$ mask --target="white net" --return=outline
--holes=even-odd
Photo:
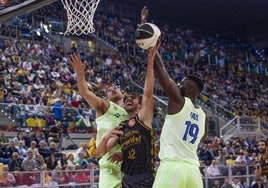
[[[93,17],[100,0],[61,0],[65,9],[66,10],[68,19],[67,26],[65,33],[65,35],[71,35],[69,34],[80,35],[84,34],[86,35],[95,31],[93,23]]]

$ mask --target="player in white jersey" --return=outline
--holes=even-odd
[[[198,77],[191,75],[186,76],[178,85],[170,78],[162,62],[159,52],[155,60],[155,72],[160,84],[165,91],[168,97],[168,109],[160,138],[160,149],[159,156],[161,161],[156,176],[153,188],[164,188],[168,187],[177,188],[202,188],[203,184],[201,174],[199,168],[199,162],[197,154],[197,150],[200,140],[206,137],[207,125],[206,115],[201,108],[196,106],[195,101],[201,92],[203,85],[202,81]]]
[[[72,65],[77,75],[77,80],[78,88],[82,96],[87,102],[96,112],[97,133],[96,136],[96,145],[97,147],[104,136],[112,129],[117,126],[123,121],[127,119],[127,113],[122,107],[124,103],[123,100],[123,95],[118,87],[114,85],[112,85],[107,88],[106,97],[107,100],[97,96],[92,92],[88,88],[88,84],[86,81],[84,72],[86,67],[86,62],[81,62],[80,56],[74,53],[70,57]],[[99,184],[99,188],[121,188],[121,184],[123,175],[121,171],[121,167],[120,163],[114,163],[108,160],[108,159],[118,151],[120,151],[120,147],[118,146],[104,156],[99,160],[100,167]]]

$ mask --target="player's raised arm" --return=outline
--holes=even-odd
[[[153,109],[153,100],[154,82],[154,68],[153,70],[154,63],[154,59],[157,52],[159,48],[160,44],[159,42],[155,47],[149,49],[147,65],[147,69],[145,81],[144,86],[144,90],[142,100],[142,106],[138,114],[140,120],[147,126],[151,128],[152,127]]]
[[[182,107],[184,103],[184,99],[181,94],[178,86],[170,77],[164,65],[161,57],[158,51],[155,58],[154,68],[155,72],[155,73],[159,83],[163,89],[166,93],[169,99],[168,112],[168,114],[173,114],[178,112]]]
[[[92,92],[88,89],[88,84],[85,78],[85,73],[86,63],[88,62],[82,62],[80,57],[78,54],[72,53],[74,54],[70,55],[70,59],[72,64],[72,66],[75,71],[77,75],[77,82],[78,88],[82,96],[92,108],[96,110],[97,114],[97,116],[99,116],[103,114],[107,111],[108,107],[108,102],[103,99],[97,96]]]

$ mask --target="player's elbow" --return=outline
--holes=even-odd
[[[99,150],[97,148],[96,153],[96,158],[101,158],[103,156]]]
[[[96,157],[99,158],[103,157],[107,152],[103,151],[104,150],[97,149],[96,152]]]

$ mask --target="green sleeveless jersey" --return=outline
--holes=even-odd
[[[206,116],[204,112],[201,108],[196,108],[193,104],[189,98],[185,97],[185,103],[181,111],[175,114],[171,115],[166,115],[165,121],[162,130],[160,138],[160,149],[159,156],[161,160],[181,160],[197,166],[199,166],[199,162],[198,157],[196,152],[201,139],[205,132],[205,122]]]
[[[109,103],[109,107],[106,113],[96,119],[97,128],[96,141],[97,148],[104,136],[108,134],[110,130],[117,126],[123,121],[127,120],[128,116],[126,111],[123,108],[116,104],[110,101],[108,101]],[[110,152],[103,156],[99,162],[101,166],[104,163],[111,163],[106,160],[110,157],[108,156],[110,156],[116,152],[121,151],[119,145],[115,146]]]

